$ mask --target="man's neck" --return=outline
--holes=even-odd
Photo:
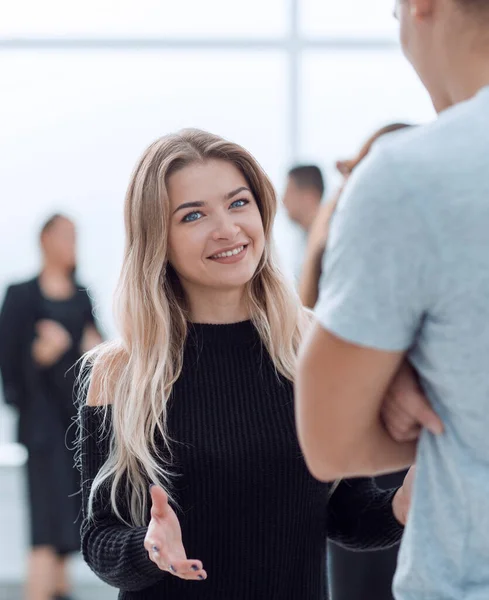
[[[74,292],[74,285],[71,275],[66,269],[54,264],[45,264],[39,276],[39,284],[43,294],[50,298],[62,300],[66,299],[72,296]]]
[[[461,52],[457,53],[453,47],[450,58],[450,71],[447,78],[447,92],[452,106],[468,100],[474,97],[480,90],[489,85],[489,48],[477,54],[473,52]]]

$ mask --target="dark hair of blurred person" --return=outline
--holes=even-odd
[[[357,155],[350,159],[336,161],[336,167],[343,177],[343,181],[340,187],[329,201],[321,205],[310,229],[306,253],[299,284],[299,293],[302,303],[309,308],[313,308],[317,302],[319,290],[319,282],[321,274],[321,266],[322,258],[326,245],[330,221],[342,191],[352,173],[368,154],[374,143],[382,136],[410,127],[410,125],[403,123],[394,123],[383,127],[374,133],[363,145]]]
[[[325,189],[324,179],[321,171],[319,167],[315,165],[304,165],[294,167],[289,170],[287,184],[283,199],[283,203],[291,220],[295,222],[301,226],[303,230],[308,231],[316,217]]]
[[[19,412],[18,439],[28,450],[27,472],[30,519],[31,548],[26,586],[26,600],[47,600],[68,598],[70,587],[66,571],[68,555],[79,551],[80,544],[77,520],[80,508],[79,485],[76,471],[73,466],[73,452],[75,429],[71,423],[77,412],[72,401],[76,375],[74,366],[84,352],[92,348],[102,340],[93,316],[92,305],[87,292],[75,279],[76,259],[76,234],[74,222],[60,214],[55,214],[41,227],[40,240],[43,262],[40,274],[31,280],[9,286],[0,315],[0,368],[6,402]]]

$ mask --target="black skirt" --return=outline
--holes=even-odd
[[[79,473],[74,464],[74,453],[73,449],[76,432],[75,425],[69,426],[60,422],[51,422],[49,443],[28,447],[27,479],[30,520],[31,543],[33,547],[51,546],[60,556],[80,551],[80,536],[79,532],[81,504]]]

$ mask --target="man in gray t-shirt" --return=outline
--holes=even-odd
[[[406,0],[398,5],[403,47],[427,87],[440,114],[437,122],[383,139],[353,177],[339,203],[325,257],[321,295],[316,314],[318,322],[300,358],[297,386],[298,434],[311,471],[321,479],[374,474],[404,467],[416,458],[417,467],[412,505],[401,549],[394,590],[398,600],[489,600],[489,0]],[[418,443],[395,443],[384,430],[379,415],[384,392],[406,356],[415,367],[431,403],[444,422],[445,432],[438,437],[424,431]]]

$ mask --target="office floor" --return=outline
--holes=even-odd
[[[117,596],[117,592],[103,588],[97,585],[93,586],[80,584],[75,587],[73,598],[77,600],[115,600]],[[22,590],[20,585],[11,584],[13,585],[0,585],[0,600],[22,600]]]

